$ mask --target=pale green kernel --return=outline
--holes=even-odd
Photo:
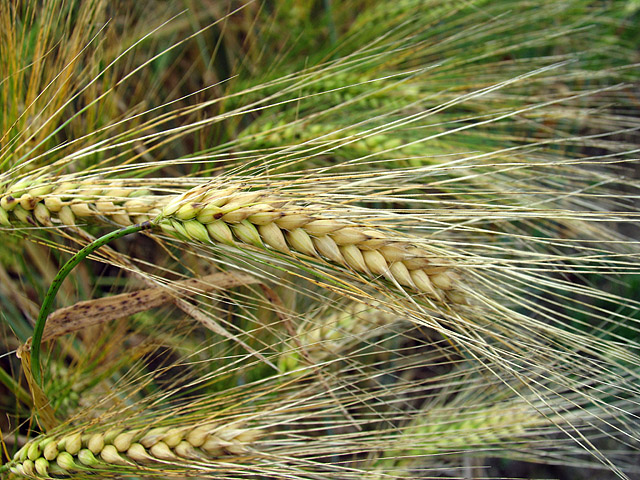
[[[35,207],[38,202],[38,200],[28,193],[26,193],[21,196],[19,200],[20,204],[23,208],[27,210],[31,210]]]
[[[13,459],[21,462],[25,460],[27,456],[28,449],[30,445],[29,442],[22,447],[14,454]]]
[[[120,434],[114,439],[113,444],[119,452],[123,452],[128,450],[138,433],[137,429],[132,431],[126,431]]]
[[[34,209],[33,214],[38,221],[39,222],[44,225],[51,225],[51,218],[50,213],[46,206],[42,203],[38,203]]]
[[[383,145],[384,149],[389,150],[395,149],[399,148],[402,144],[402,140],[398,138],[393,138],[386,140]]]
[[[139,443],[133,443],[127,451],[127,456],[137,462],[143,462],[148,460],[151,458],[146,451],[143,445]]]
[[[227,224],[220,220],[217,220],[213,222],[206,225],[207,230],[212,239],[217,242],[229,245],[235,245],[232,232]]]
[[[219,206],[209,203],[202,208],[198,214],[196,218],[199,222],[205,224],[210,223],[219,218],[223,214],[222,210]]]
[[[236,237],[240,239],[242,242],[262,248],[263,246],[262,240],[257,229],[253,224],[246,220],[243,220],[242,222],[232,225],[233,231]]]
[[[60,452],[56,459],[57,465],[64,470],[73,470],[78,468],[74,461],[73,457],[70,453],[66,452]]]
[[[64,182],[55,188],[54,192],[57,194],[71,191],[76,190],[79,186],[81,184],[70,182]]]
[[[49,462],[47,459],[41,457],[35,460],[35,468],[38,474],[42,476],[48,476]]]
[[[188,220],[195,217],[199,212],[201,208],[198,204],[196,204],[189,202],[180,207],[175,213],[174,216],[181,220]]]
[[[0,200],[0,207],[7,211],[11,211],[18,203],[17,199],[14,196],[10,195],[4,195]]]
[[[29,212],[20,205],[19,205],[14,208],[13,212],[16,217],[23,223],[33,224],[35,223]]]
[[[170,216],[176,213],[180,208],[183,204],[184,200],[182,197],[177,197],[179,198],[174,199],[165,206],[162,210],[162,215],[165,216]]]
[[[123,465],[127,465],[131,464],[121,457],[114,445],[105,445],[100,454],[101,458],[107,463],[112,464]]]
[[[34,440],[29,446],[27,453],[27,457],[31,460],[35,460],[40,457],[41,453],[40,448],[40,441],[38,440]]]
[[[286,236],[289,244],[293,249],[301,253],[311,256],[317,256],[315,248],[312,240],[310,236],[302,228],[298,228],[287,232]]]
[[[186,441],[182,441],[174,447],[175,453],[180,457],[185,458],[198,459],[199,457],[198,453],[190,443]]]
[[[192,430],[187,434],[186,439],[189,443],[195,447],[200,447],[205,441],[211,429],[210,425],[206,426],[201,426],[197,427]]]
[[[159,225],[162,231],[167,234],[173,236],[177,233],[177,232],[169,221],[164,221],[159,224]]]
[[[65,438],[64,448],[69,454],[74,455],[82,448],[81,433],[77,431],[77,433],[70,435]]]
[[[210,242],[210,238],[204,225],[196,220],[190,220],[183,223],[184,228],[188,237],[207,243]]]
[[[97,454],[101,451],[104,446],[104,436],[101,432],[90,436],[87,442],[87,447],[92,453]]]
[[[58,447],[57,442],[53,441],[50,441],[45,447],[43,453],[44,458],[48,460],[53,460],[58,454]]]
[[[152,456],[161,460],[172,461],[178,460],[178,457],[174,453],[168,446],[165,442],[160,441],[150,447],[149,451]]]
[[[22,193],[26,190],[32,185],[34,184],[34,181],[30,178],[27,177],[22,179],[18,181],[9,188],[9,192],[14,194],[18,193]]]
[[[104,196],[114,198],[118,200],[122,200],[124,198],[128,198],[130,195],[131,191],[130,189],[122,188],[115,188],[113,189],[107,190],[104,192]]]
[[[60,210],[58,214],[59,219],[64,225],[71,226],[75,225],[75,216],[73,212],[69,206],[63,206]]]
[[[186,432],[182,429],[172,428],[166,434],[163,438],[162,441],[167,444],[170,448],[172,448],[179,444],[182,440]]]
[[[250,222],[256,225],[267,225],[283,217],[284,213],[280,211],[266,211],[262,212],[254,213],[247,218]]]
[[[173,228],[177,234],[177,235],[187,239],[189,238],[189,236],[183,224],[179,221],[172,220],[171,223]]]
[[[100,463],[95,457],[92,451],[88,449],[83,449],[78,452],[77,456],[79,461],[84,465],[89,466],[94,466]]]
[[[49,211],[54,212],[59,212],[63,206],[63,203],[61,199],[57,196],[47,196],[44,200],[44,205],[47,207]]]
[[[35,465],[33,461],[28,459],[22,463],[23,470],[25,474],[29,476],[33,476],[35,472]]]
[[[4,208],[0,207],[0,225],[3,225],[9,227],[11,226],[9,219],[8,213]]]
[[[151,195],[151,191],[148,189],[144,188],[142,189],[136,190],[129,193],[128,196],[130,198],[142,197]]]

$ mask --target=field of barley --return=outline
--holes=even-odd
[[[0,478],[152,479],[157,478],[312,480],[481,479],[640,479],[640,4],[637,0],[467,0],[342,0],[139,0],[0,0]]]

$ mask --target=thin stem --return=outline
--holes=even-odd
[[[152,223],[147,221],[139,224],[131,225],[109,233],[95,240],[83,248],[71,257],[61,268],[52,282],[42,304],[36,324],[33,332],[31,353],[32,373],[37,384],[42,385],[41,378],[40,353],[41,341],[47,318],[51,312],[56,295],[64,280],[77,264],[96,250],[113,240],[151,227]]]

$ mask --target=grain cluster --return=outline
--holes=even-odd
[[[250,452],[252,443],[261,435],[258,430],[241,428],[237,426],[206,424],[171,428],[163,427],[147,429],[133,429],[115,428],[102,432],[86,433],[78,432],[58,437],[54,435],[43,435],[32,440],[22,447],[14,456],[11,471],[16,474],[39,477],[47,477],[52,474],[67,474],[73,471],[83,470],[89,471],[112,465],[139,467],[146,465],[173,463],[188,465],[190,461],[210,461],[216,458],[242,455]]]
[[[104,219],[121,226],[150,221],[167,233],[190,241],[227,245],[242,248],[253,247],[299,258],[342,267],[366,280],[384,279],[397,287],[420,293],[439,301],[449,300],[454,303],[465,303],[465,297],[459,288],[459,280],[451,261],[395,235],[350,218],[345,211],[338,217],[329,215],[319,207],[283,198],[268,189],[248,190],[239,185],[221,187],[207,183],[178,195],[155,194],[146,189],[120,188],[105,189],[97,185],[66,182],[56,185],[37,184],[11,189],[0,197],[0,224],[11,225],[14,220],[35,226],[74,225],[87,218]]]

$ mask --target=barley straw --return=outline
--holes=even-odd
[[[425,295],[435,300],[463,304],[466,300],[451,261],[430,251],[423,245],[417,246],[388,232],[346,219],[329,216],[319,207],[304,205],[279,196],[269,189],[249,190],[241,185],[229,185],[222,188],[210,183],[196,187],[180,195],[158,195],[144,189],[104,188],[99,185],[79,182],[64,182],[54,186],[39,182],[29,185],[16,185],[0,197],[0,222],[8,226],[14,221],[36,226],[75,225],[79,219],[107,218],[121,227],[149,220],[167,233],[191,241],[228,245],[244,248],[250,246],[304,259],[313,259],[340,266],[368,278],[384,278],[393,284]]]
[[[192,461],[208,462],[216,458],[245,455],[251,452],[251,445],[261,434],[260,430],[243,428],[237,424],[222,425],[212,423],[177,427],[164,427],[141,429],[112,428],[104,431],[84,432],[76,432],[64,435],[43,435],[32,440],[23,446],[14,456],[10,470],[14,473],[31,477],[47,477],[52,474],[66,474],[80,470],[88,471],[114,465],[140,467],[148,465],[169,463],[188,466]]]

